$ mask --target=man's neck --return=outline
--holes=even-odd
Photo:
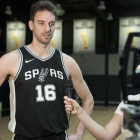
[[[33,43],[32,41],[32,43],[28,45],[28,48],[35,54],[41,58],[45,58],[49,56],[51,54],[52,50],[52,48],[50,44],[38,44],[38,45]]]

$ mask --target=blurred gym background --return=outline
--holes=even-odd
[[[128,35],[132,32],[140,32],[140,0],[50,0],[56,5],[58,16],[56,23],[56,29],[53,39],[52,37],[51,45],[56,48],[69,55],[75,59],[81,69],[84,78],[94,98],[95,102],[95,106],[109,107],[112,106],[116,107],[122,100],[121,88],[120,81],[118,74],[120,69],[120,58],[122,54]],[[31,4],[35,2],[35,0],[5,0],[0,2],[0,18],[1,16],[0,25],[0,57],[5,54],[19,47],[29,44],[32,40],[32,33],[29,29],[28,25],[30,8]],[[10,112],[9,97],[9,89],[8,80],[6,80],[0,88],[0,116],[3,117],[8,116]],[[133,72],[134,60],[134,54],[132,50],[129,57],[127,82],[131,84],[132,80]],[[133,48],[140,48],[139,38],[135,37],[132,41],[131,46]],[[135,95],[140,89],[134,89],[128,88],[128,91]],[[73,90],[73,97],[81,104],[79,97],[75,93]]]

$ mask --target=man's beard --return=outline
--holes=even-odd
[[[45,40],[44,38],[44,40],[42,39],[41,38],[38,34],[34,33],[34,35],[38,42],[42,43],[43,44],[49,44],[53,36],[53,35],[49,38]]]

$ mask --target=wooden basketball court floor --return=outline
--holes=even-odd
[[[113,116],[116,108],[115,106],[106,107],[102,106],[95,106],[93,112],[92,116],[91,117],[98,123],[103,126],[105,126]],[[5,116],[7,117],[2,117],[0,120],[0,134],[1,140],[11,140],[12,136],[12,133],[8,130],[8,126],[9,116]],[[70,135],[70,133],[74,133],[76,126],[78,122],[78,119],[73,115],[72,114],[70,121],[70,126],[68,130],[67,131]],[[86,129],[84,136],[82,140],[96,140]],[[123,139],[122,134],[117,138],[114,140],[121,140]]]

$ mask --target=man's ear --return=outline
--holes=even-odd
[[[33,21],[30,20],[28,23],[29,27],[32,32],[33,29]]]

